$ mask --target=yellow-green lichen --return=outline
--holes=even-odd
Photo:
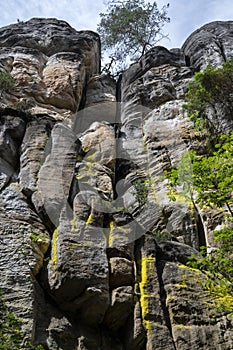
[[[197,275],[201,275],[199,274],[201,273],[199,269],[197,269],[187,266],[183,264],[178,264],[178,268],[183,269],[187,269],[185,270],[191,271]]]
[[[187,290],[188,288],[187,282],[188,276],[187,274],[183,274],[181,277],[181,282],[177,284],[176,283],[176,287],[180,290],[183,289]]]
[[[55,272],[57,269],[57,242],[58,238],[59,228],[55,229],[55,230],[53,234],[53,238],[52,255],[52,261],[54,268]]]
[[[77,232],[78,230],[78,222],[77,217],[78,216],[74,215],[72,220],[70,221],[71,227],[71,231],[73,232]]]
[[[88,217],[86,223],[86,225],[91,225],[89,224],[93,223],[93,215],[92,210]]]
[[[82,243],[72,243],[70,244],[70,248],[71,250],[75,250],[76,248],[85,247],[90,247],[94,245],[94,242],[89,240],[84,240],[86,241],[82,241]]]
[[[85,161],[89,162],[93,162],[91,163],[95,162],[96,154],[97,153],[87,153],[89,154],[85,155]]]
[[[117,244],[118,243],[123,244],[124,240],[126,242],[128,242],[128,238],[131,232],[131,228],[128,226],[127,225],[123,226],[117,226],[117,224],[113,219],[109,224],[108,244],[108,245],[110,248]]]
[[[114,243],[113,235],[113,231],[115,227],[115,222],[113,219],[111,222],[110,220],[109,227],[109,239],[108,244],[110,248],[113,247],[113,241]]]
[[[217,296],[214,301],[215,301],[215,306],[217,310],[226,312],[232,314],[233,314],[233,296],[229,294],[224,295],[224,294]]]
[[[83,152],[85,153],[89,152],[90,148],[89,150],[89,147],[83,147]]]
[[[151,294],[147,291],[149,290],[148,285],[148,278],[153,274],[155,262],[155,257],[148,256],[141,258],[141,273],[140,277],[141,279],[139,284],[140,292],[140,303],[142,312],[142,316],[143,322],[145,328],[149,333],[152,329],[152,325],[150,320],[148,320],[148,316],[150,312],[150,308],[149,303],[151,296]]]
[[[207,282],[206,280],[205,286],[211,295],[212,297],[213,307],[218,311],[233,314],[233,295],[229,293],[229,292],[225,286],[223,284],[222,286],[213,281],[210,280],[210,278],[207,278]]]
[[[174,326],[177,327],[179,329],[191,329],[194,327],[190,325],[178,324]]]

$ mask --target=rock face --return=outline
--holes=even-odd
[[[21,319],[26,340],[50,350],[184,350],[188,349],[233,350],[233,321],[228,309],[219,307],[219,301],[206,285],[206,275],[199,271],[185,266],[191,255],[211,240],[211,233],[222,218],[212,212],[203,214],[183,195],[173,202],[167,197],[168,186],[164,172],[179,163],[183,154],[193,146],[192,125],[183,112],[182,106],[188,83],[196,71],[205,69],[209,63],[218,66],[233,56],[233,22],[216,22],[208,24],[194,32],[186,41],[181,49],[168,50],[159,46],[152,49],[123,73],[117,85],[111,77],[99,74],[100,64],[100,41],[97,34],[87,31],[77,32],[66,23],[55,19],[33,19],[25,23],[19,23],[0,29],[0,70],[10,72],[15,82],[11,89],[1,89],[0,130],[0,285],[8,309]]]

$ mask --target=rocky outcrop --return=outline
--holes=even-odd
[[[187,64],[193,67],[197,70],[203,70],[210,64],[217,66],[221,66],[223,62],[232,58],[232,52],[231,48],[232,44],[232,21],[224,22],[219,21],[207,24],[202,27],[194,32],[184,43],[182,48],[184,52]]]
[[[30,109],[30,113],[35,115],[43,113],[49,115],[57,119],[69,118],[71,114],[77,111],[83,97],[83,91],[86,83],[93,74],[99,73],[100,65],[100,44],[98,35],[92,32],[78,32],[69,26],[66,22],[53,19],[37,19],[35,18],[25,23],[21,22],[11,26],[5,27],[0,30],[1,62],[1,69],[11,72],[15,82],[14,92],[6,96],[3,101],[7,106],[14,106],[19,109],[28,110]]]
[[[19,23],[0,29],[0,70],[10,72],[15,82],[11,89],[1,90],[0,131],[0,285],[8,309],[21,318],[25,339],[36,345],[41,343],[45,349],[84,350],[100,349],[105,350],[183,350],[188,349],[229,350],[233,349],[232,315],[229,310],[229,299],[220,299],[208,287],[206,274],[186,266],[189,257],[197,252],[200,246],[211,242],[211,233],[221,221],[221,215],[212,211],[202,213],[182,192],[173,203],[168,196],[168,183],[164,173],[179,162],[188,149],[200,147],[193,137],[192,125],[182,109],[187,86],[195,71],[202,70],[210,63],[218,66],[233,56],[233,22],[216,22],[205,25],[190,36],[181,49],[168,50],[159,46],[152,49],[123,73],[117,84],[109,75],[99,75],[100,55],[100,43],[98,35],[89,31],[77,32],[66,23],[55,19],[33,19],[24,23]]]

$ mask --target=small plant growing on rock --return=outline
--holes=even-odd
[[[135,195],[136,199],[141,207],[143,205],[146,203],[149,191],[149,186],[150,184],[148,180],[138,179],[136,180],[134,180],[133,183],[135,190]]]
[[[3,92],[3,91],[7,92],[11,91],[14,87],[15,85],[15,81],[10,72],[5,71],[1,71],[0,74],[0,91]]]
[[[24,112],[26,112],[30,110],[34,105],[33,102],[27,99],[24,98],[20,100],[16,105],[17,110]]]
[[[20,349],[25,350],[29,349],[34,350],[43,350],[44,348],[42,345],[34,346],[30,343],[24,343],[24,333],[21,328],[22,324],[21,320],[14,315],[14,313],[8,311],[4,301],[2,292],[0,290],[0,350],[16,350]]]

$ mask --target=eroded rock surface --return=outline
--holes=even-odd
[[[178,164],[187,149],[200,147],[193,138],[192,124],[185,115],[182,107],[188,83],[196,71],[205,69],[209,63],[218,66],[233,56],[233,22],[216,22],[208,24],[194,32],[186,41],[181,49],[168,50],[159,46],[152,49],[124,72],[118,84],[109,75],[99,75],[100,61],[100,41],[97,34],[89,31],[77,32],[66,23],[55,19],[33,19],[24,23],[19,23],[0,29],[0,70],[10,72],[16,82],[12,89],[1,90],[0,131],[0,285],[8,308],[21,318],[26,339],[37,345],[41,343],[46,350],[184,350],[188,349],[229,350],[233,349],[232,315],[206,284],[206,274],[186,266],[187,261],[203,245],[212,244],[212,231],[221,224],[222,214],[212,210],[201,212],[185,195],[179,195],[174,202],[170,200],[165,172]]]

